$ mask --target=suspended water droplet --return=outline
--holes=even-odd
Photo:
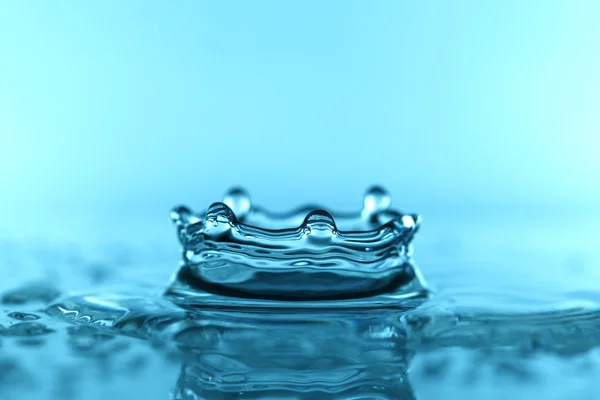
[[[303,225],[303,230],[304,234],[311,235],[320,234],[333,235],[336,231],[336,227],[335,222],[332,216],[327,211],[323,210],[314,210],[309,213],[305,219]]]
[[[386,210],[391,206],[391,197],[387,191],[383,187],[379,186],[373,186],[369,189],[368,189],[364,197],[363,212],[367,214],[367,215],[372,214]]]
[[[416,222],[414,218],[410,215],[405,215],[401,218],[403,225],[407,228],[412,228],[416,226]]]
[[[200,221],[193,213],[190,209],[185,206],[177,206],[172,209],[170,213],[170,217],[172,222],[177,225],[186,225]]]
[[[223,203],[230,207],[238,219],[243,220],[250,211],[251,207],[251,200],[249,195],[247,191],[240,187],[234,187],[229,190],[224,196]]]
[[[230,207],[223,203],[218,202],[211,205],[206,212],[206,216],[205,221],[209,221],[212,223],[222,224],[221,223],[227,224],[231,224],[236,221],[236,217]]]
[[[222,235],[229,231],[236,222],[237,220],[235,215],[231,209],[224,203],[213,203],[207,211],[204,226],[204,233],[211,237],[217,237]]]

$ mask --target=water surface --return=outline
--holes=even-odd
[[[357,311],[338,315],[292,313],[282,330],[282,320],[269,320],[267,311],[248,320],[248,314],[220,314],[219,310],[205,311],[190,319],[188,309],[150,300],[144,307],[148,312],[140,317],[124,311],[119,318],[107,314],[106,322],[92,325],[65,323],[44,313],[47,307],[77,294],[120,293],[131,299],[159,299],[172,273],[176,270],[180,254],[166,220],[159,217],[146,225],[141,239],[137,228],[113,240],[89,235],[63,240],[17,239],[6,234],[1,245],[0,270],[5,277],[0,284],[2,311],[0,318],[0,398],[15,399],[191,398],[198,384],[241,386],[246,379],[297,383],[302,388],[334,387],[342,398],[347,387],[368,387],[371,375],[388,382],[387,388],[362,393],[364,398],[385,398],[401,392],[405,398],[429,399],[446,398],[545,398],[549,399],[592,398],[600,389],[596,381],[599,353],[598,291],[599,253],[595,240],[599,218],[593,214],[571,215],[567,225],[554,214],[509,213],[430,215],[415,242],[415,258],[435,296],[416,310],[392,314]],[[322,370],[321,382],[307,382],[293,370]],[[301,329],[310,318],[314,324],[314,335],[308,336]],[[272,389],[271,398],[294,398],[280,391]],[[120,321],[118,333],[109,325]],[[94,307],[112,308],[109,302]],[[239,393],[234,398],[253,398]],[[130,335],[121,334],[129,325]]]

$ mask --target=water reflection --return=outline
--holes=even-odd
[[[515,273],[539,264],[547,270],[549,264],[515,257],[498,260],[498,271],[507,277],[507,287],[485,270],[477,274],[487,263],[476,261],[470,270],[466,261],[481,254],[452,253],[452,262],[438,263],[421,241],[418,251],[431,258],[421,261],[428,278],[439,290],[411,305],[391,296],[405,307],[386,308],[374,298],[354,296],[353,305],[372,305],[372,309],[341,307],[337,300],[314,300],[320,307],[306,310],[300,307],[306,300],[275,309],[252,299],[229,298],[226,305],[218,295],[196,296],[186,302],[174,295],[183,279],[172,281],[170,297],[162,296],[166,279],[156,279],[150,292],[131,277],[146,277],[146,266],[153,261],[161,271],[175,262],[157,259],[155,249],[118,260],[111,259],[114,252],[106,252],[108,259],[74,259],[70,280],[51,279],[6,290],[0,294],[4,313],[0,314],[0,399],[81,399],[120,398],[175,399],[405,399],[472,398],[589,398],[600,390],[595,378],[600,364],[600,299],[590,278],[589,290],[560,296],[556,287],[545,289],[535,281],[527,281]],[[66,288],[85,293],[99,290],[102,295],[60,297]],[[127,283],[131,294],[111,295],[118,291],[108,285],[118,281]],[[57,263],[61,254],[44,254],[43,264]],[[244,213],[248,205],[227,201]],[[571,277],[577,258],[563,278]],[[406,293],[419,292],[404,284]],[[281,282],[273,275],[273,288]],[[252,289],[251,280],[240,280]],[[60,282],[59,290],[48,281]],[[464,249],[478,248],[474,242]]]
[[[73,323],[86,325],[69,328],[73,344],[87,352],[110,339],[104,332],[138,337],[155,343],[162,342],[168,348],[177,350],[182,363],[180,375],[172,395],[174,399],[310,399],[320,398],[337,399],[415,399],[407,377],[408,367],[414,352],[407,347],[408,332],[406,324],[398,315],[398,310],[353,309],[342,312],[294,309],[280,310],[259,309],[237,310],[186,309],[163,301],[150,302],[139,297],[89,297],[68,299],[49,308],[47,313]]]
[[[408,367],[413,354],[406,346],[406,332],[402,323],[394,313],[385,312],[325,313],[316,314],[299,311],[273,314],[200,311],[190,325],[176,334],[174,338],[184,355],[184,362],[174,395],[174,399],[319,399],[415,399],[407,376]]]
[[[451,311],[436,301],[405,309],[325,309],[280,308],[228,309],[206,307],[201,309],[183,304],[177,305],[162,298],[151,300],[142,296],[104,295],[67,299],[48,308],[48,314],[79,325],[69,329],[85,351],[109,340],[108,333],[136,337],[161,346],[182,363],[172,399],[316,399],[417,399],[409,380],[410,363],[416,355],[433,356],[418,364],[419,379],[440,380],[456,362],[442,356],[450,349],[465,349],[469,362],[461,380],[474,381],[491,365],[493,374],[524,382],[535,376],[526,365],[544,354],[554,354],[567,360],[600,346],[600,312],[591,306],[557,309],[551,312],[516,312],[493,313],[487,310],[454,305]]]

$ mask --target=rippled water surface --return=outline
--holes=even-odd
[[[552,399],[595,398],[600,391],[597,375],[600,371],[600,291],[600,250],[596,242],[600,219],[593,211],[559,218],[556,213],[504,211],[425,215],[423,228],[415,240],[415,259],[434,294],[429,300],[399,309],[364,308],[319,310],[285,309],[225,310],[221,307],[199,310],[193,305],[175,304],[161,297],[182,255],[165,217],[132,219],[114,235],[105,235],[123,226],[124,222],[99,217],[94,233],[64,222],[37,232],[14,235],[14,227],[6,225],[0,246],[0,303],[0,399],[201,399],[397,399],[472,399],[539,398]],[[84,294],[74,306],[72,298]]]

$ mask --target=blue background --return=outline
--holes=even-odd
[[[246,185],[256,202],[279,211],[309,201],[349,210],[360,208],[365,188],[375,182],[385,185],[394,196],[394,206],[424,215],[423,229],[416,238],[415,257],[430,287],[486,309],[539,307],[538,299],[554,301],[549,292],[597,305],[600,276],[600,29],[600,2],[592,0],[472,1],[188,1],[112,0],[99,2],[0,0],[0,293],[37,278],[56,284],[67,294],[99,291],[97,280],[131,289],[142,283],[163,290],[182,255],[167,216],[171,206],[183,202],[199,210],[218,200],[230,185]],[[542,358],[536,370],[546,372],[534,385],[483,380],[475,390],[463,380],[449,380],[450,385],[413,380],[419,399],[458,398],[591,398],[600,391],[590,359]],[[44,359],[63,363],[67,350],[63,345],[25,348],[3,339],[2,356],[11,353],[32,363],[30,369],[68,383],[79,382],[89,399],[145,397],[163,399],[178,377],[180,367],[153,356],[158,368],[135,378],[119,376],[121,380],[61,378],[61,368],[39,366]],[[22,399],[49,396],[49,385],[36,382],[39,393]],[[76,370],[95,371],[74,363]]]
[[[0,227],[13,236],[16,230],[56,237],[60,228],[84,231],[91,213],[106,223],[134,214],[166,222],[167,209],[180,202],[202,209],[234,183],[248,187],[257,202],[280,210],[309,200],[347,209],[358,208],[364,188],[374,182],[386,185],[395,196],[395,206],[429,215],[484,210],[591,210],[600,206],[600,112],[600,32],[597,21],[600,4],[594,1],[487,1],[411,2],[307,1],[198,2],[194,1],[4,2],[0,9],[0,204],[7,212]]]

